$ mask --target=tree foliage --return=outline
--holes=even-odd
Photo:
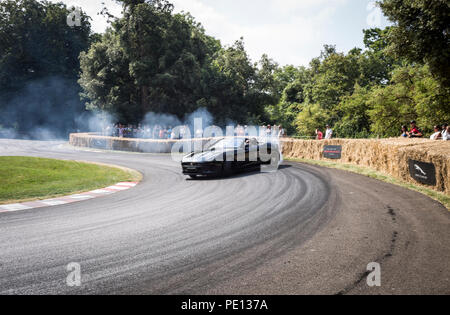
[[[79,53],[88,48],[93,39],[88,16],[81,11],[81,27],[68,27],[67,18],[71,10],[61,3],[40,2],[35,0],[5,0],[0,3],[0,112],[3,122],[7,126],[18,126],[19,132],[25,132],[34,126],[44,127],[53,126],[62,131],[73,128],[75,117],[85,109],[77,96],[81,89],[77,83],[79,68]],[[61,119],[51,119],[49,112]]]
[[[88,52],[81,55],[81,77],[80,81],[89,109],[98,109],[110,111],[123,121],[138,122],[149,112],[172,114],[181,117],[202,107],[206,108],[215,116],[224,120],[247,121],[258,117],[264,109],[262,102],[264,94],[259,88],[266,83],[257,80],[256,68],[248,56],[242,39],[229,47],[222,47],[219,41],[205,34],[203,27],[189,14],[173,14],[173,8],[167,1],[156,0],[154,1],[123,1],[125,13],[123,17],[115,20],[110,30],[105,34],[100,42],[93,45]]]
[[[381,8],[386,15],[394,24],[389,34],[390,40],[389,50],[395,54],[398,58],[405,58],[411,62],[415,62],[423,64],[428,64],[432,73],[439,77],[440,81],[448,87],[450,87],[450,2],[447,0],[384,0],[380,2]]]
[[[432,132],[432,127],[449,120],[449,107],[450,93],[433,74],[431,66],[408,63],[408,60],[396,58],[389,54],[392,28],[383,29],[370,29],[364,31],[364,42],[367,50],[354,49],[345,54],[337,52],[333,46],[326,45],[321,55],[311,61],[310,66],[302,71],[302,79],[296,79],[286,84],[278,105],[268,107],[271,117],[288,125],[290,131],[293,125],[300,136],[313,136],[316,128],[324,129],[326,124],[332,124],[337,136],[355,138],[377,136],[385,137],[398,135],[401,126],[414,119],[422,125],[425,132]]]
[[[424,66],[409,65],[403,67],[397,68],[394,72],[391,85],[384,87],[377,87],[373,89],[368,100],[370,106],[369,113],[372,123],[372,131],[376,134],[382,136],[395,136],[399,134],[399,129],[401,125],[406,125],[412,120],[416,120],[424,132],[432,133],[433,126],[441,124],[446,121],[450,121],[450,96],[448,93],[432,75],[428,66]]]

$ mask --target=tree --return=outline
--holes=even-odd
[[[310,79],[308,70],[303,67],[296,68],[292,66],[287,66],[274,73],[274,77],[276,88],[280,91],[278,95],[278,102],[273,105],[267,106],[266,110],[270,118],[271,123],[278,124],[282,124],[283,126],[289,134],[294,134],[296,131],[294,123],[297,116],[301,111],[302,105],[305,101],[306,97],[306,93],[305,89]]]
[[[93,44],[88,52],[84,52],[80,54],[81,66],[81,75],[79,83],[83,88],[82,97],[87,100],[87,109],[93,111],[102,111],[114,114],[119,121],[128,122],[132,122],[136,121],[137,117],[141,117],[141,109],[139,101],[139,92],[129,71],[130,60],[124,50],[121,46],[119,37],[110,30],[108,30],[99,42]]]
[[[432,73],[437,76],[446,87],[450,87],[450,5],[448,1],[444,0],[384,0],[379,3],[384,13],[394,24],[389,33],[390,44],[389,49],[398,58],[404,57],[410,61],[423,64],[427,63]]]
[[[252,64],[250,59],[245,49],[243,38],[235,42],[233,46],[223,48],[216,53],[212,65],[212,69],[214,72],[215,83],[211,91],[211,95],[216,101],[215,113],[219,113],[220,123],[224,123],[226,119],[238,122],[247,122],[249,118],[252,120],[259,120],[259,116],[263,111],[261,93],[256,87],[256,66]]]
[[[88,48],[92,40],[90,18],[84,13],[80,11],[81,26],[71,27],[67,24],[67,17],[71,11],[62,3],[41,2],[34,0],[5,0],[0,3],[0,115],[4,123],[17,126],[20,133],[31,134],[35,128],[48,128],[58,132],[62,135],[67,131],[75,127],[76,116],[84,111],[84,106],[80,101],[78,95],[80,89],[77,83],[79,68],[79,53]]]
[[[314,135],[317,128],[323,131],[326,124],[330,122],[331,113],[318,104],[312,104],[304,106],[304,107],[298,115],[295,121],[296,126],[299,134],[303,136],[307,136],[309,137]]]
[[[360,66],[361,77],[358,81],[359,86],[376,85],[384,85],[389,84],[391,78],[391,74],[395,67],[401,65],[400,61],[396,60],[385,51],[389,45],[389,40],[388,36],[390,27],[385,28],[387,29],[382,30],[378,28],[364,30],[364,42],[367,50],[362,54],[359,62]]]
[[[89,108],[109,111],[125,122],[140,122],[147,112],[163,113],[176,115],[180,118],[202,107],[207,108],[220,124],[232,120],[238,122],[257,121],[264,112],[264,105],[270,93],[271,75],[273,66],[268,58],[258,76],[257,68],[251,61],[245,49],[243,39],[239,40],[229,47],[222,47],[219,41],[205,34],[203,27],[189,14],[173,14],[173,8],[166,0],[153,1],[123,1],[125,15],[121,18],[115,18],[111,29],[103,36],[101,41],[93,45],[87,53],[81,55],[81,67],[82,73],[80,81]]]
[[[347,56],[342,53],[335,53],[327,54],[326,57],[318,68],[318,72],[315,76],[314,85],[312,88],[311,103],[318,103],[324,108],[330,110],[339,104],[342,97],[350,94],[353,92],[355,83],[360,76],[358,61],[361,51],[356,49],[351,51]]]
[[[198,103],[202,98],[202,77],[206,67],[211,62],[210,57],[218,48],[217,42],[205,35],[203,30],[189,14],[172,14],[172,6],[166,1],[123,1],[125,15],[121,18],[116,18],[110,30],[103,37],[101,42],[92,46],[88,53],[81,55],[82,75],[80,82],[90,109],[104,109],[117,115],[119,119],[128,122],[140,122],[147,112],[159,112],[181,116],[198,108]]]
[[[339,137],[356,138],[366,138],[370,136],[371,130],[371,121],[369,115],[369,111],[371,108],[369,101],[371,97],[371,89],[368,87],[362,87],[357,85],[353,94],[344,98],[336,109],[340,118],[335,125],[335,132]]]
[[[409,65],[396,69],[394,72],[391,85],[384,87],[380,86],[373,89],[369,98],[368,102],[371,108],[368,112],[372,123],[372,130],[375,134],[383,137],[390,136],[398,136],[401,126],[408,123],[412,120],[416,120],[426,133],[431,133],[434,125],[439,125],[446,121],[450,120],[450,97],[448,90],[444,89],[432,75],[428,66]]]

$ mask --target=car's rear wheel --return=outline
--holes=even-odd
[[[225,162],[223,163],[222,172],[222,176],[229,176],[231,175],[233,171],[232,164],[231,162]]]

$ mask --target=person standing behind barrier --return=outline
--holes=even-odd
[[[266,128],[268,127],[265,126],[261,126],[260,129],[260,137],[262,138],[267,136],[267,132]]]
[[[409,133],[407,128],[408,127],[404,125],[401,130],[402,134],[401,137],[406,138],[410,137],[409,136]]]
[[[444,138],[446,138],[448,131],[447,132],[448,126],[448,124],[446,123],[442,125],[442,138],[445,140]]]
[[[279,125],[278,128],[279,128],[278,137],[280,138],[284,138],[285,136],[285,131],[282,126],[283,125]]]
[[[326,128],[327,128],[326,131],[325,139],[329,140],[332,139],[333,135],[333,131],[330,126],[331,125],[327,125]]]
[[[119,124],[119,133],[118,131],[119,138],[123,138],[124,136],[125,129],[123,125]]]
[[[316,140],[323,140],[323,133],[318,129],[316,129]]]
[[[449,141],[450,139],[450,126],[447,126],[446,132],[444,136],[441,138],[445,141]]]
[[[438,126],[434,126],[434,130],[435,132],[430,138],[430,140],[441,140],[442,138],[442,132],[440,127]]]
[[[423,134],[417,126],[416,121],[411,121],[411,130],[409,136],[411,138],[423,138]]]

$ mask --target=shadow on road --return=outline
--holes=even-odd
[[[239,178],[243,178],[253,176],[255,176],[259,174],[265,174],[258,170],[251,170],[247,171],[242,171],[226,176],[209,176],[193,178],[188,178],[185,180],[194,182],[197,181],[215,181],[219,180],[219,181],[232,179]],[[282,171],[282,170],[291,168],[293,166],[289,165],[284,165],[284,164],[279,167],[278,171]]]

